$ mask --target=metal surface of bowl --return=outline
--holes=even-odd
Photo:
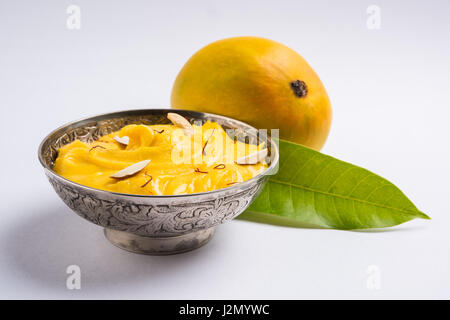
[[[105,228],[105,236],[115,245],[123,249],[137,253],[161,255],[185,252],[199,247],[207,242],[212,236],[216,226],[234,218],[245,210],[260,192],[269,175],[278,164],[278,149],[273,141],[267,138],[270,160],[268,169],[248,181],[225,188],[208,192],[182,195],[152,196],[116,193],[87,187],[66,179],[55,173],[52,169],[59,148],[77,139],[87,142],[93,141],[104,135],[118,130],[127,124],[154,124],[171,123],[167,118],[167,112],[174,112],[184,116],[192,122],[196,120],[204,122],[208,120],[218,123],[225,129],[234,129],[238,132],[256,142],[256,129],[242,122],[218,115],[190,111],[169,109],[150,109],[146,110],[134,110],[105,114],[87,118],[67,124],[55,130],[44,139],[39,147],[38,156],[47,177],[56,192],[66,205],[79,215],[89,221]]]

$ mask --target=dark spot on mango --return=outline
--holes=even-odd
[[[307,87],[305,82],[300,80],[296,80],[291,82],[290,81],[290,86],[294,93],[298,98],[301,98],[306,96],[308,92]]]

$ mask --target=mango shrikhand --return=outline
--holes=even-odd
[[[248,180],[262,172],[268,167],[263,159],[266,151],[264,142],[259,145],[248,144],[231,138],[219,124],[208,121],[202,125],[191,125],[183,118],[175,113],[175,119],[171,119],[174,124],[142,125],[128,125],[119,130],[90,143],[77,140],[60,148],[53,168],[56,173],[69,180],[90,187],[119,193],[149,195],[173,195],[203,192],[224,188]],[[257,154],[263,155],[249,164],[245,162]]]

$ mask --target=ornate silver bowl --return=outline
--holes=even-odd
[[[276,144],[267,136],[267,143],[270,157],[269,168],[262,173],[247,181],[214,191],[183,195],[161,196],[147,196],[109,192],[84,186],[61,177],[52,170],[57,151],[60,147],[77,139],[90,142],[130,124],[154,124],[169,123],[166,112],[175,112],[184,116],[191,121],[211,121],[219,123],[226,129],[236,129],[238,140],[240,136],[250,138],[250,143],[257,143],[257,130],[242,122],[218,115],[191,111],[167,109],[150,109],[148,110],[135,110],[112,113],[87,118],[64,125],[48,135],[39,146],[38,156],[49,181],[61,199],[77,214],[89,221],[103,227],[106,238],[116,246],[135,253],[159,255],[182,253],[199,247],[208,242],[212,236],[216,226],[234,218],[245,210],[260,192],[265,182],[278,163],[278,150]]]

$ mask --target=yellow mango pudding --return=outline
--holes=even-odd
[[[263,172],[268,166],[264,159],[267,153],[264,142],[258,145],[245,143],[232,138],[219,124],[210,121],[191,125],[183,116],[169,112],[168,117],[173,124],[140,125],[128,125],[117,131],[89,143],[76,140],[60,148],[53,169],[58,174],[67,179],[82,185],[103,190],[128,194],[151,195],[175,195],[205,192],[225,188],[248,180]]]

